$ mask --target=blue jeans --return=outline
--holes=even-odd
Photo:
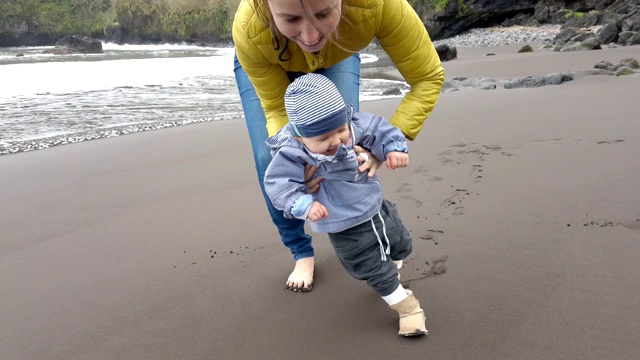
[[[288,219],[284,217],[283,212],[274,207],[265,192],[263,182],[265,172],[272,158],[269,149],[265,143],[268,137],[265,114],[254,88],[248,77],[235,56],[234,57],[234,72],[244,112],[247,127],[253,151],[259,183],[270,215],[279,232],[281,239],[285,246],[289,248],[295,260],[314,256],[314,250],[311,244],[311,236],[307,235],[304,229],[305,221],[296,219]],[[352,104],[357,112],[359,107],[360,62],[359,54],[355,54],[328,69],[319,69],[317,73],[324,75],[333,81],[347,104]],[[289,73],[289,78],[293,79],[304,73]]]

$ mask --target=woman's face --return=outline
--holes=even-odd
[[[316,52],[322,49],[330,36],[336,29],[340,20],[342,0],[268,0],[269,7],[271,12],[276,26],[283,35],[296,43],[306,52]]]

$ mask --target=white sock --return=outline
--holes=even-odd
[[[392,293],[391,294],[386,296],[382,296],[383,300],[389,305],[394,305],[402,301],[406,298],[408,297],[408,292],[401,286],[403,285],[399,285],[397,289]]]

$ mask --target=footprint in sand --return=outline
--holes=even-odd
[[[483,147],[488,150],[497,151],[498,151],[502,149],[500,145],[484,145]]]
[[[480,182],[483,177],[482,172],[483,174],[482,165],[476,164],[472,166],[471,174],[470,175],[474,178],[474,182]]]
[[[433,176],[427,180],[430,182],[438,182],[443,180],[442,177],[437,176]]]
[[[468,190],[464,189],[456,189],[451,195],[441,202],[440,207],[441,207],[453,205],[456,203],[453,200],[457,197],[463,194],[468,194]]]
[[[425,260],[424,264],[430,267],[428,270],[423,270],[420,276],[411,277],[408,279],[402,282],[402,286],[409,288],[411,283],[411,282],[423,279],[431,276],[443,274],[447,272],[447,268],[445,264],[448,258],[448,255],[444,255],[439,258],[430,262]],[[408,264],[404,268],[409,268],[415,264]],[[419,267],[415,270],[420,271]]]
[[[437,275],[445,273],[447,269],[446,268],[445,263],[448,258],[448,255],[443,255],[442,257],[433,261],[432,264],[431,268],[427,271],[427,273],[431,273]]]
[[[425,173],[429,171],[425,165],[420,165],[412,172],[415,173]]]
[[[478,148],[471,150],[466,153],[468,153],[478,155],[479,159],[483,159],[484,156],[489,155],[490,155],[490,153]]]
[[[401,196],[400,199],[404,201],[410,202],[416,207],[421,207],[423,206],[423,202],[417,199],[410,196]]]
[[[535,142],[541,142],[558,141],[562,141],[562,139],[560,138],[551,138],[549,139],[537,139],[532,141]]]
[[[413,191],[413,190],[410,183],[403,183],[396,189],[396,193],[409,193]]]
[[[634,222],[622,224],[623,226],[624,227],[629,229],[634,230],[640,231],[640,219],[638,219]]]
[[[418,237],[422,240],[434,240],[439,234],[443,234],[445,232],[441,230],[425,230],[423,234]]]
[[[462,203],[463,198],[457,198],[462,195],[470,195],[467,189],[457,189],[447,198],[441,202],[440,207],[448,207],[454,205],[456,205],[453,210],[452,215],[462,215],[466,212],[464,206],[460,206],[461,201]]]

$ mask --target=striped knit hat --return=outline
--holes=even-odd
[[[299,77],[287,87],[284,97],[285,108],[291,125],[298,136],[307,137],[312,137],[333,131],[346,123],[352,114],[352,107],[346,105],[341,95],[333,82],[323,75],[310,73]]]

